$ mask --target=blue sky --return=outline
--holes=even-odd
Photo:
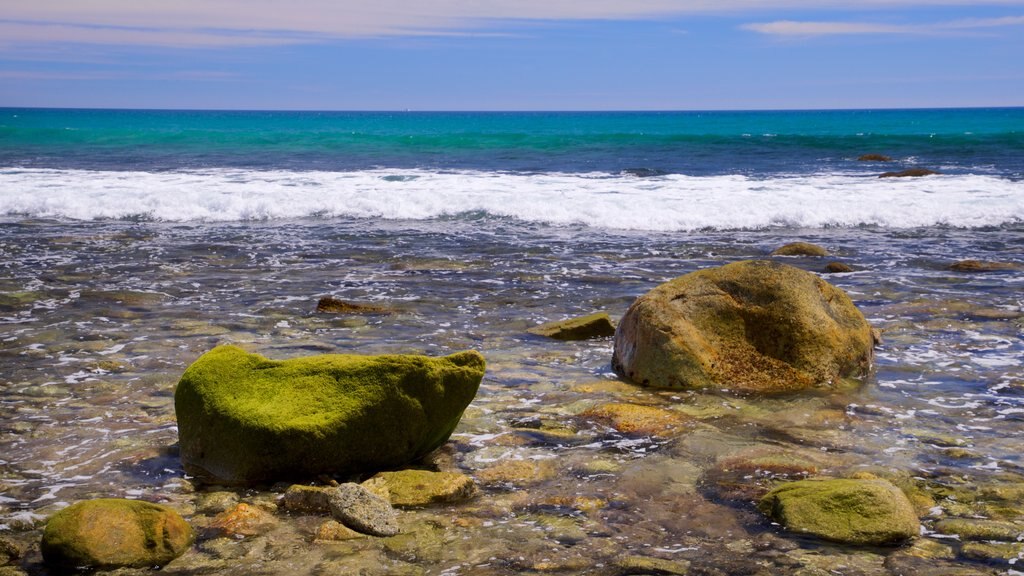
[[[386,109],[443,110],[744,109],[983,106],[1024,106],[1024,0],[863,0],[855,4],[805,0],[375,0],[366,3],[341,0],[89,0],[0,0],[0,106],[365,110]]]

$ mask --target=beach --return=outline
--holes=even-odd
[[[0,145],[0,356],[0,536],[23,548],[22,571],[47,574],[35,545],[47,516],[75,500],[116,496],[169,504],[200,531],[196,545],[161,571],[170,574],[518,574],[522,573],[859,574],[925,573],[938,567],[970,574],[1009,574],[1024,550],[1015,538],[965,538],[943,520],[993,521],[1012,532],[1024,519],[1024,478],[1018,440],[1024,408],[1024,189],[1021,146],[1024,111],[1011,109],[940,114],[933,111],[828,116],[755,114],[705,118],[429,115],[395,122],[371,115],[344,117],[175,114],[3,111]],[[235,488],[197,483],[183,471],[177,450],[174,388],[185,369],[203,353],[224,342],[279,359],[326,353],[445,355],[472,348],[488,360],[482,387],[433,465],[474,477],[478,492],[467,500],[401,511],[401,536],[315,542],[323,517],[278,511],[285,484]],[[881,336],[870,375],[822,390],[772,397],[636,386],[611,370],[612,338],[562,342],[528,333],[537,324],[605,311],[617,322],[635,299],[663,282],[696,270],[752,259],[772,259],[812,272],[845,291]],[[753,502],[771,483],[808,477],[883,478],[905,491],[921,520],[921,537],[898,547],[856,547],[786,533],[757,510]],[[591,416],[610,403],[650,407],[677,425],[646,433]],[[270,512],[274,520],[251,534],[212,529],[216,517],[240,501]],[[370,313],[336,314],[315,311],[324,296],[380,308]],[[794,240],[819,244],[829,256],[769,256],[773,250]],[[941,173],[920,178],[878,179],[879,172],[924,165]],[[991,272],[950,268],[964,259],[1002,264]],[[895,157],[883,165],[856,160],[869,151]],[[850,272],[825,274],[834,260],[849,265]]]

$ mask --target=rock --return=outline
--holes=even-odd
[[[720,459],[703,474],[702,485],[721,500],[745,501],[749,502],[758,500],[771,490],[772,485],[784,480],[799,480],[818,473],[820,468],[819,460],[821,456],[808,451],[800,452],[773,447],[753,447]]]
[[[239,501],[238,495],[233,492],[223,491],[201,494],[197,499],[196,506],[196,511],[202,514],[217,514],[228,510],[237,505]]]
[[[24,551],[17,544],[5,538],[0,537],[0,565],[2,565],[22,557]]]
[[[303,514],[325,514],[330,513],[330,497],[336,491],[336,487],[327,487],[296,485],[292,485],[285,492],[280,501],[280,507],[289,512]]]
[[[892,158],[888,156],[879,154],[875,154],[865,154],[860,156],[857,160],[863,162],[892,162]]]
[[[617,558],[614,562],[615,566],[618,570],[616,573],[623,576],[630,575],[669,576],[685,576],[689,571],[690,561],[675,561],[643,556],[628,555]]]
[[[682,413],[656,407],[633,404],[619,403],[606,403],[594,407],[580,414],[581,418],[607,425],[624,434],[667,437],[683,432],[691,419]]]
[[[322,298],[318,302],[316,309],[316,313],[343,314],[391,314],[395,311],[388,307],[369,304],[354,303],[327,296]]]
[[[985,272],[1008,271],[1022,269],[1021,265],[1013,263],[972,260],[961,260],[949,266],[949,270],[968,273]]]
[[[255,506],[245,503],[239,503],[233,507],[215,516],[208,529],[211,537],[231,537],[235,538],[260,535],[272,529],[277,522],[276,518],[271,514]]]
[[[616,330],[612,366],[618,374],[636,383],[659,387],[701,389],[725,389],[750,393],[781,393],[832,385],[839,377],[863,375],[870,367],[873,345],[870,326],[846,294],[813,274],[775,261],[743,261],[687,274],[656,287],[631,305]]]
[[[608,314],[601,312],[583,317],[560,321],[550,322],[528,329],[529,333],[560,340],[583,340],[610,336],[614,335],[615,329]]]
[[[892,172],[886,172],[880,175],[879,178],[910,177],[921,177],[931,175],[937,175],[941,173],[929,169],[921,168],[912,168],[907,170]]]
[[[330,498],[330,507],[332,516],[347,526],[361,533],[377,536],[392,536],[398,534],[397,514],[388,502],[359,485],[354,483],[346,483],[336,487]]]
[[[349,528],[343,524],[334,520],[327,520],[318,527],[315,533],[314,542],[336,542],[362,538],[366,536]]]
[[[437,472],[411,469],[393,472],[381,472],[363,483],[364,487],[376,494],[386,493],[392,506],[403,508],[414,507],[423,507],[435,504],[451,503],[465,501],[472,497],[476,491],[475,483],[471,477],[456,472]]]
[[[97,499],[76,503],[54,514],[46,524],[41,543],[41,551],[46,565],[60,569],[75,569],[81,567],[108,569],[123,567],[143,567],[162,566],[185,552],[194,541],[194,532],[181,516],[171,508],[142,501],[118,499]]]
[[[963,541],[971,541],[975,540],[1017,542],[1024,534],[1024,526],[1017,525],[1009,522],[977,519],[967,519],[957,518],[942,520],[936,523],[935,530],[945,534],[957,535]]]
[[[1015,561],[1024,555],[1024,544],[1020,543],[994,542],[985,543],[983,542],[968,542],[963,544],[960,551],[962,556],[974,560],[986,562],[1006,562]]]
[[[482,485],[507,485],[522,486],[540,483],[554,478],[557,474],[557,468],[554,462],[550,460],[506,460],[494,466],[476,472],[475,477]]]
[[[446,357],[327,355],[276,361],[229,346],[220,346],[203,355],[185,371],[174,394],[182,462],[187,472],[205,480],[231,484],[246,484],[329,474],[344,475],[397,467],[422,457],[446,442],[474,395],[484,374],[484,359],[477,351],[460,352]]]
[[[839,262],[831,262],[826,265],[825,269],[825,273],[844,273],[853,272],[853,269],[849,266],[843,263]]]
[[[802,242],[793,242],[780,247],[773,251],[770,256],[828,256],[829,252],[823,247],[812,243]]]
[[[788,530],[816,536],[828,540],[857,545],[886,545],[897,544],[917,535],[919,531],[919,521],[912,505],[903,492],[886,480],[828,479],[810,479],[782,484],[763,497],[758,504],[759,510],[781,524]]]

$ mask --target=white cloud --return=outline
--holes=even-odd
[[[178,0],[162,1],[140,0],[6,0],[0,20],[0,44],[51,43],[116,44],[166,46],[241,46],[323,41],[338,38],[460,34],[485,29],[503,20],[652,19],[676,15],[833,8],[850,9],[849,2],[837,0],[374,0]],[[857,9],[926,6],[1024,6],[1023,0],[860,0]],[[890,26],[879,32],[879,25],[848,25],[836,27],[835,23],[776,22],[750,25],[750,29],[777,34],[832,26],[836,33],[897,33]]]
[[[959,34],[1000,27],[1024,25],[1024,16],[985,19],[966,19],[937,23],[909,24],[892,24],[857,22],[825,22],[791,21],[787,20],[762,23],[744,24],[741,28],[769,35],[796,37],[844,35],[924,35]]]

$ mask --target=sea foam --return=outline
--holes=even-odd
[[[345,172],[216,170],[151,172],[32,169],[0,169],[0,216],[82,220],[105,219],[136,219],[181,222],[239,221],[346,217],[420,220],[481,214],[555,225],[584,225],[625,230],[681,231],[707,229],[758,229],[772,227],[852,227],[866,225],[897,228],[943,225],[971,228],[1024,222],[1024,182],[981,175],[932,176],[923,178],[883,179],[861,174],[839,174],[754,178],[739,175],[705,176],[665,175],[645,178],[632,175],[383,170]]]

